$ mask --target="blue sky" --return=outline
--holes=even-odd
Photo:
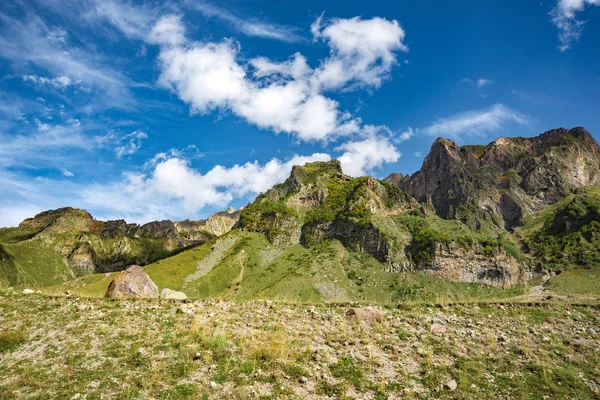
[[[487,143],[501,136],[533,136],[556,127],[585,126],[597,139],[600,131],[600,0],[508,1],[392,1],[362,2],[205,1],[137,2],[110,0],[7,0],[0,5],[0,226],[11,226],[40,211],[65,206],[84,208],[100,219],[122,218],[139,223],[157,219],[201,218],[229,206],[240,207],[287,176],[292,165],[316,160],[341,159],[344,170],[354,176],[368,174],[381,178],[392,172],[412,173],[419,168],[435,137],[447,137],[460,144]]]

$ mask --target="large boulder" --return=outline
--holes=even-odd
[[[126,270],[119,273],[110,284],[105,295],[108,298],[158,298],[159,296],[158,287],[151,279],[142,267],[135,265],[131,265]]]

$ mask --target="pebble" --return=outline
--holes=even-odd
[[[211,389],[217,389],[219,386],[216,382],[212,381],[211,380],[210,385]]]
[[[451,391],[455,391],[456,390],[458,385],[456,381],[453,379],[444,384],[444,387],[449,390]]]

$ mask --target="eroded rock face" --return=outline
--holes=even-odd
[[[194,221],[189,219],[182,221],[176,221],[174,224],[179,234],[184,237],[187,242],[192,244],[203,243],[215,237],[220,236],[236,228],[238,224],[242,210],[237,210],[230,208],[225,211],[219,212],[212,215],[207,219]]]
[[[108,298],[159,298],[158,288],[142,267],[136,265],[132,265],[125,270],[119,273],[110,284],[105,295]]]
[[[563,198],[577,188],[588,185],[600,185],[600,146],[584,128],[560,129],[551,130],[535,138],[501,138],[485,146],[460,146],[449,140],[440,138],[435,141],[420,170],[408,178],[392,174],[386,180],[409,193],[422,203],[432,206],[439,216],[446,219],[458,219],[476,228],[486,223],[509,230],[522,224],[523,217],[543,207],[554,203]]]
[[[491,256],[476,248],[465,249],[455,245],[447,245],[437,244],[432,263],[425,266],[417,266],[416,269],[437,277],[457,282],[480,283],[502,288],[509,288],[513,286],[526,283],[533,275],[532,271],[520,265],[516,259],[508,255],[503,248],[494,249],[495,254]]]

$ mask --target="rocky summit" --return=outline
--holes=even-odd
[[[385,180],[409,193],[421,203],[429,204],[439,216],[445,219],[457,219],[477,229],[483,226],[496,227],[509,230],[524,224],[524,219],[536,211],[553,204],[582,187],[600,185],[600,146],[585,128],[561,129],[550,130],[535,138],[500,138],[486,146],[460,146],[449,140],[440,138],[435,141],[420,170],[411,176],[391,175]]]

